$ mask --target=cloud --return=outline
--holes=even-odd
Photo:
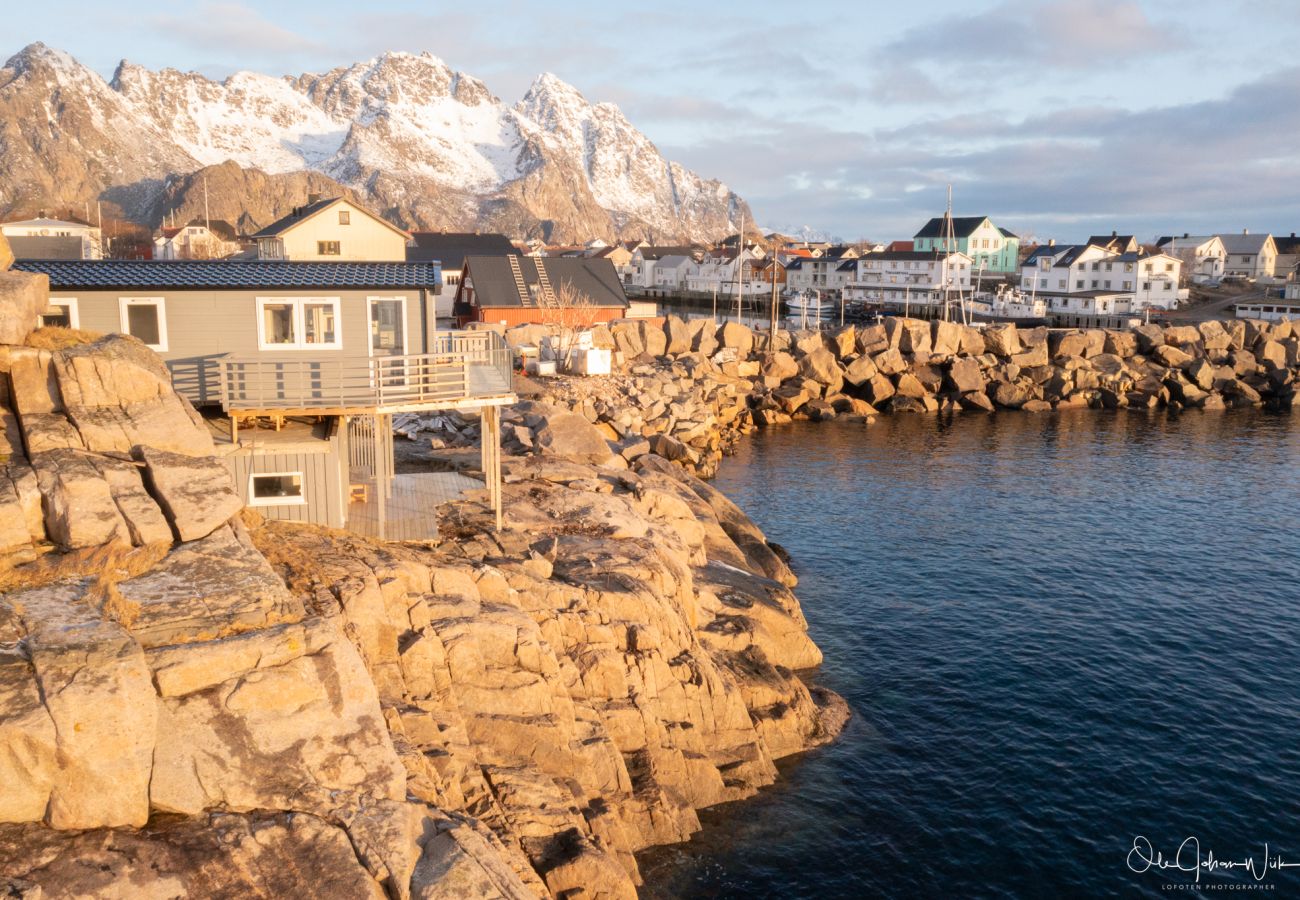
[[[160,14],[152,17],[151,24],[156,31],[172,39],[209,53],[242,58],[261,58],[264,54],[293,55],[318,52],[326,48],[322,42],[308,38],[273,22],[241,3],[212,0],[186,10],[184,15]]]
[[[1190,230],[1294,230],[1294,210],[1300,207],[1300,149],[1278,137],[1300,132],[1300,71],[1299,67],[1275,71],[1215,99],[1129,110],[1116,106],[1063,107],[1023,118],[968,113],[862,132],[798,123],[770,123],[761,130],[668,149],[685,164],[710,173],[724,173],[766,223],[810,222],[846,235],[867,234],[880,240],[910,235],[923,220],[943,209],[945,185],[951,181],[959,214],[989,214],[1006,227],[1069,240],[1112,228],[1145,236]]]
[[[1177,23],[1155,23],[1135,0],[1048,0],[1037,4],[1006,2],[986,11],[912,27],[883,48],[883,56],[891,63],[933,62],[956,69],[968,64],[1023,71],[1026,64],[1055,68],[1086,69],[1101,65],[1144,61],[1188,47],[1187,31]]]

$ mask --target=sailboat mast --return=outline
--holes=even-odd
[[[737,244],[737,253],[735,263],[736,291],[736,322],[740,324],[741,316],[743,269],[743,261],[742,256],[744,249],[744,241],[743,236],[745,220],[744,212],[742,212]]]

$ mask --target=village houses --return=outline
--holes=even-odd
[[[1039,247],[1025,260],[1021,270],[1020,290],[1047,301],[1048,308],[1062,324],[1086,324],[1084,318],[1128,315],[1151,309],[1173,309],[1186,294],[1179,288],[1182,262],[1179,258],[1162,252],[1127,248],[1137,243],[1104,238],[1097,239],[1102,244],[1057,245],[1053,242]],[[1079,317],[1078,322],[1064,317]]]
[[[236,231],[229,223],[219,220],[205,222],[197,219],[184,226],[162,228],[154,241],[153,258],[157,260],[204,260],[225,258],[239,252],[241,245]]]

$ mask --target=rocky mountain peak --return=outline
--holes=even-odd
[[[433,53],[392,52],[317,74],[286,78],[241,71],[221,81],[174,69],[151,70],[123,59],[109,83],[65,53],[35,43],[13,57],[0,77],[0,136],[6,151],[0,162],[0,215],[99,200],[115,203],[128,217],[155,226],[160,209],[186,204],[186,197],[164,194],[164,186],[205,167],[229,163],[276,178],[315,172],[356,191],[362,202],[393,212],[401,226],[461,230],[501,227],[515,236],[567,240],[625,236],[699,240],[727,234],[739,199],[724,187],[667,161],[612,103],[591,104],[578,89],[549,72],[538,77],[518,104],[507,106],[473,75],[456,71]],[[250,176],[230,183],[265,184],[266,195],[235,197],[245,208],[228,218],[266,221],[283,213],[284,188]]]

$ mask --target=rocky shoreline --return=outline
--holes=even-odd
[[[20,327],[0,349],[0,511],[7,526],[0,549],[0,882],[13,897],[315,896],[320,897],[636,897],[638,850],[686,839],[700,827],[696,809],[749,796],[777,778],[776,760],[832,740],[849,716],[844,701],[799,676],[819,662],[782,556],[733,503],[683,469],[654,454],[616,455],[586,418],[534,403],[522,404],[520,418],[537,416],[537,455],[505,459],[505,528],[497,533],[481,497],[440,507],[438,535],[421,544],[384,544],[328,529],[266,521],[240,508],[201,419],[172,391],[166,367],[140,343],[121,335],[39,350]]]
[[[0,353],[0,424],[4,424],[0,623],[0,881],[13,897],[112,896],[635,897],[639,850],[686,839],[699,828],[698,809],[749,796],[776,778],[775,761],[834,739],[850,713],[841,699],[800,677],[822,660],[791,587],[797,582],[781,552],[734,504],[704,481],[743,433],[798,418],[870,420],[880,412],[1113,407],[1294,406],[1299,337],[1289,324],[1209,323],[1196,329],[1053,333],[900,320],[825,334],[780,335],[774,347],[744,327],[670,319],[597,328],[594,339],[614,350],[620,372],[609,377],[539,381],[505,419],[504,529],[494,532],[483,496],[440,506],[438,535],[422,544],[381,544],[345,532],[267,521],[238,507],[200,419],[171,389],[166,369],[138,342],[118,336],[46,351],[23,345],[25,334],[6,334]],[[451,448],[475,440],[473,419],[444,416],[397,423],[410,436]]]

